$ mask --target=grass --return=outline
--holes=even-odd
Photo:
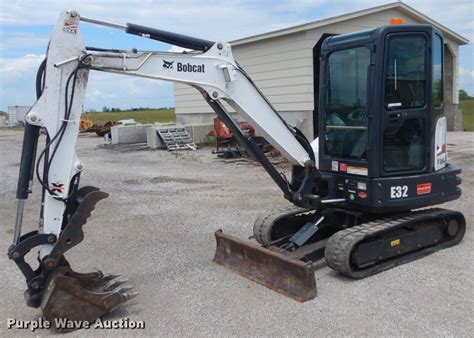
[[[474,131],[474,100],[466,100],[464,101],[460,101],[459,106],[463,113],[463,122],[464,130],[467,131]]]
[[[166,109],[168,108],[161,108],[159,109],[140,110],[132,111],[108,112],[97,112],[87,113],[82,115],[89,118],[95,123],[98,121],[116,121],[124,119],[133,119],[137,122],[147,124],[157,122],[176,122],[176,117],[174,108]]]

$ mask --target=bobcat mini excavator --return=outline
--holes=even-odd
[[[61,14],[50,40],[45,61],[39,67],[36,84],[37,100],[27,115],[17,192],[17,212],[13,244],[8,253],[26,278],[27,289],[24,294],[28,306],[41,308],[46,319],[62,318],[91,321],[114,309],[135,295],[113,275],[105,275],[100,272],[80,273],[73,271],[64,254],[84,239],[82,228],[97,202],[109,195],[92,186],[80,187],[80,177],[84,167],[75,150],[89,71],[98,71],[184,83],[196,88],[251,156],[261,164],[294,207],[264,214],[255,221],[254,236],[258,244],[244,241],[216,231],[217,247],[214,261],[246,277],[300,301],[315,298],[316,288],[312,262],[324,256],[330,268],[353,278],[363,278],[460,242],[465,232],[465,219],[460,212],[428,207],[460,197],[460,168],[448,163],[446,145],[446,119],[443,113],[443,39],[440,32],[428,25],[389,25],[361,32],[329,37],[324,41],[320,56],[319,137],[311,142],[297,129],[284,121],[234,58],[229,43],[209,41],[132,24],[120,25],[83,17],[71,9]],[[81,22],[103,25],[192,50],[184,53],[107,49],[83,46],[80,28]],[[262,136],[281,152],[292,164],[292,178],[288,179],[274,167],[252,140],[244,135],[227,110],[228,106],[246,118]],[[42,202],[39,217],[39,229],[25,234],[21,232],[23,212],[34,178],[42,187]],[[25,254],[39,248],[38,267],[34,269],[25,260]],[[38,144],[40,128],[46,128],[47,135],[44,147]]]

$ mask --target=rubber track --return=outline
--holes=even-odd
[[[269,235],[274,224],[283,218],[309,212],[313,212],[316,210],[311,210],[299,207],[292,206],[287,208],[282,209],[273,211],[265,214],[260,215],[255,222],[254,225],[253,231],[256,241],[261,244],[264,245],[268,244],[272,239],[268,238]]]
[[[460,212],[436,208],[434,209],[426,209],[376,220],[356,226],[337,232],[328,240],[325,251],[325,255],[327,263],[330,267],[344,275],[354,278],[363,278],[391,268],[414,260],[432,253],[440,249],[454,245],[461,241],[464,235],[465,229],[465,222],[464,217]],[[461,227],[456,236],[449,240],[440,242],[436,245],[408,253],[397,258],[381,262],[365,269],[354,269],[351,263],[352,252],[356,245],[364,240],[374,236],[380,235],[389,230],[394,230],[415,223],[432,220],[448,218],[446,217],[461,219],[464,223],[458,225]]]

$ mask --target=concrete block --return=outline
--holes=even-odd
[[[153,148],[151,149],[166,148],[166,146],[159,136],[157,131],[158,127],[154,126],[150,126],[152,127],[147,128],[146,132],[147,142],[148,147]]]
[[[186,128],[188,132],[191,136],[196,144],[199,144],[204,143],[208,140],[208,136],[207,135],[213,128],[213,123],[204,123],[200,124],[194,124],[186,125]]]
[[[147,143],[147,129],[152,125],[148,124],[144,124],[142,125],[135,125],[125,126],[121,125],[117,126],[111,128],[111,138],[112,144],[122,144],[143,143]]]

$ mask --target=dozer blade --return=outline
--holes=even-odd
[[[112,311],[125,302],[139,294],[130,292],[131,287],[120,286],[127,282],[113,279],[119,275],[113,275],[105,276],[100,272],[83,274],[74,272],[68,268],[63,268],[59,267],[52,275],[48,281],[47,286],[42,298],[41,307],[45,318],[49,321],[54,324],[56,318],[68,319],[69,321],[92,322],[106,313]]]
[[[215,234],[217,244],[214,262],[227,268],[249,279],[296,300],[302,302],[315,298],[317,294],[315,276],[313,271],[311,262],[306,263],[299,260],[292,259],[282,254],[262,247],[255,244],[242,241],[232,236],[226,235],[219,229]]]

